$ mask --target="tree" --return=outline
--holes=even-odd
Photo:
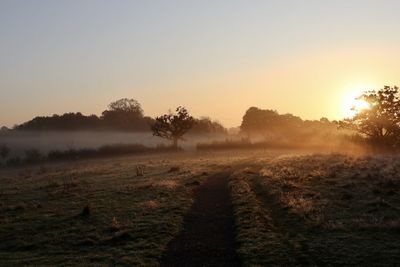
[[[16,129],[19,130],[32,130],[37,131],[46,130],[65,131],[86,130],[90,130],[99,129],[101,126],[101,122],[99,118],[95,115],[86,116],[79,112],[75,113],[67,113],[60,115],[55,114],[49,117],[36,117],[29,121],[17,126]]]
[[[217,121],[213,121],[208,117],[200,117],[199,119],[195,119],[195,122],[193,126],[188,133],[193,134],[226,134],[227,130],[222,124]]]
[[[248,109],[243,117],[241,127],[240,125],[241,132],[246,134],[249,136],[252,134],[260,135],[271,134],[286,135],[288,136],[300,130],[305,122],[299,117],[295,116],[291,114],[280,114],[276,111],[272,110],[265,110],[254,107]]]
[[[361,134],[373,147],[387,150],[398,150],[400,147],[400,101],[399,88],[397,87],[384,86],[384,88],[377,91],[367,91],[359,97],[357,99],[365,101],[369,104],[369,108],[360,110],[356,110],[356,114],[352,118],[339,121],[340,127],[353,130]]]
[[[186,108],[179,106],[174,113],[165,114],[156,118],[154,123],[151,127],[154,136],[156,136],[167,139],[172,141],[173,148],[177,148],[178,144],[178,140],[184,140],[183,135],[189,131],[193,126],[195,121],[193,117],[189,115],[189,114]]]
[[[143,116],[143,110],[141,107],[141,105],[137,100],[125,98],[123,98],[121,99],[116,101],[109,104],[109,111],[120,111],[134,113],[141,117]]]
[[[75,113],[67,113],[60,115],[55,114],[52,116],[36,117],[29,121],[15,127],[18,130],[28,130],[41,131],[54,130],[58,131],[99,130],[136,131],[150,131],[150,126],[153,122],[152,118],[144,116],[140,103],[133,99],[124,98],[109,104],[108,109],[102,112],[102,116],[100,118],[95,115],[86,116],[79,112]]]
[[[148,128],[148,125],[145,125],[143,118],[143,110],[139,102],[133,99],[124,98],[109,104],[108,110],[103,111],[101,119],[105,122],[107,128],[122,130],[143,129]]]

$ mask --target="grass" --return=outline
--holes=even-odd
[[[336,155],[313,155],[311,156],[293,156],[263,159],[237,170],[230,180],[238,234],[239,252],[247,266],[261,265],[284,266],[340,266],[344,265],[373,266],[394,266],[399,264],[400,210],[400,178],[399,174],[400,168],[399,158],[393,156],[355,157]]]
[[[32,166],[20,169],[6,170],[0,172],[0,246],[0,266],[11,266],[35,265],[42,266],[70,265],[91,266],[157,266],[160,258],[168,242],[180,231],[183,216],[192,204],[193,190],[204,180],[206,171],[211,173],[222,167],[214,161],[199,157],[187,159],[187,155],[172,154],[167,156],[146,156],[126,158],[93,160],[61,164],[51,164],[43,166]],[[143,175],[137,175],[137,165],[143,167]]]
[[[181,230],[183,217],[189,209],[193,201],[194,191],[209,175],[227,169],[234,170],[229,182],[234,210],[238,252],[246,266],[397,266],[400,262],[400,161],[398,156],[380,156],[306,155],[299,152],[283,155],[281,151],[239,151],[204,153],[197,152],[167,153],[129,157],[105,158],[34,165],[0,171],[0,259],[0,266],[22,266],[26,265],[43,266],[157,266],[168,243]]]

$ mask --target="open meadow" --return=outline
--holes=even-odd
[[[398,156],[352,156],[324,154],[294,153],[287,151],[264,151],[190,152],[87,160],[3,169],[0,174],[0,266],[34,265],[39,266],[110,266],[163,266],[163,257],[169,250],[168,245],[182,230],[186,215],[196,201],[196,191],[213,191],[212,183],[208,189],[201,189],[202,185],[211,179],[220,179],[213,174],[226,173],[234,224],[232,231],[235,252],[243,266],[311,266],[348,265],[393,266],[400,264],[400,179],[399,175],[400,163]],[[219,218],[214,218],[206,224],[218,223]]]
[[[0,256],[0,266],[9,266],[33,265],[38,266],[74,265],[85,266],[107,266],[111,264],[134,266],[142,265],[157,266],[161,256],[167,244],[180,230],[183,216],[191,206],[193,199],[193,192],[204,180],[209,175],[222,170],[237,160],[235,156],[228,157],[204,155],[194,155],[187,152],[169,155],[132,157],[61,163],[57,164],[37,165],[0,171]]]
[[[289,155],[259,159],[235,170],[230,180],[236,223],[238,250],[246,266],[396,266],[400,265],[400,158],[396,156],[353,156],[325,154],[293,156]]]

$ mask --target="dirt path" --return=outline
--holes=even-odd
[[[162,259],[161,266],[240,266],[240,261],[235,251],[234,221],[230,196],[228,185],[229,172],[227,171],[209,177],[205,183],[198,188],[192,208],[185,217],[183,229],[179,235],[169,243],[166,253]]]

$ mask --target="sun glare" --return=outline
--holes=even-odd
[[[368,102],[364,100],[360,99],[356,99],[362,94],[362,91],[357,90],[349,93],[344,97],[343,101],[342,112],[345,117],[346,118],[350,118],[352,117],[359,112],[366,109],[370,108],[370,106]]]
[[[356,111],[365,110],[363,109],[368,109],[369,107],[369,103],[367,101],[359,99],[356,99],[354,102],[353,110],[354,109]]]

